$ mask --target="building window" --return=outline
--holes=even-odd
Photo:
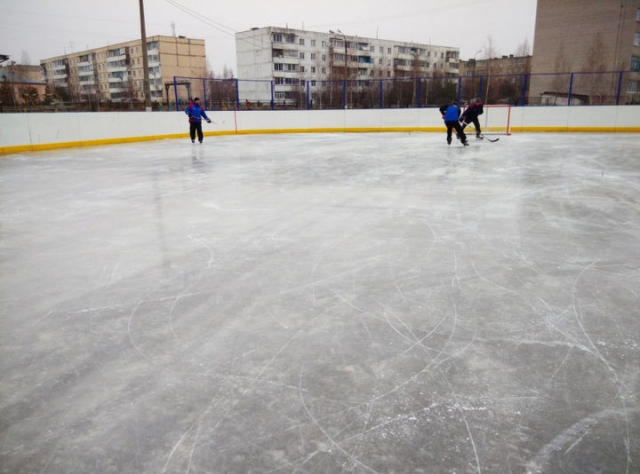
[[[634,71],[640,71],[640,56],[632,56],[631,65],[631,70]]]
[[[305,72],[305,68],[304,66],[300,66],[300,72],[303,73]]]
[[[634,80],[628,81],[628,85],[627,92],[631,93],[635,93],[640,92],[640,81]]]
[[[305,58],[305,54],[304,52],[300,52],[299,55],[299,59],[300,59],[304,60]]]
[[[311,47],[315,47],[316,45],[316,41],[317,40],[314,39],[310,40],[310,45]]]
[[[305,39],[301,38],[299,40],[299,45],[304,46],[305,46]]]
[[[640,33],[635,33],[634,40],[633,46],[640,46]]]
[[[327,59],[326,54],[322,54],[321,59],[323,60],[321,61],[326,61]]]
[[[326,74],[326,67],[322,67],[322,74]]]
[[[283,42],[283,35],[279,33],[274,33],[272,36],[272,41],[280,43]]]
[[[274,70],[279,71],[283,71],[284,69],[284,67],[282,63],[275,63],[274,66]]]
[[[311,73],[314,74],[316,73],[316,67],[313,67],[312,65],[311,69]]]
[[[312,60],[316,60],[316,53],[311,53],[310,55],[310,59]]]
[[[391,47],[387,48],[387,54],[391,54],[392,53],[392,49],[390,48]]]
[[[636,13],[636,21],[640,21],[640,9],[639,7]]]

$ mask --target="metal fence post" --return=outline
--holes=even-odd
[[[620,71],[619,75],[617,91],[616,100],[616,105],[619,105],[621,93],[623,77],[623,71]]]
[[[174,95],[176,111],[179,111],[178,98],[177,85],[176,76],[174,76],[173,87],[174,85]]]
[[[202,78],[203,91],[204,109],[207,110],[207,102],[206,83],[206,79]]]
[[[568,95],[567,101],[567,105],[570,106],[571,105],[571,101],[573,85],[574,73],[571,73],[570,76],[570,81]]]
[[[347,103],[347,80],[344,80],[343,83],[343,108],[346,109],[348,108]]]
[[[235,79],[236,95],[236,110],[240,110],[239,88],[239,80],[237,79]]]
[[[528,81],[529,75],[525,73],[524,75],[523,73],[523,85],[521,101],[521,105],[524,106],[526,102],[526,100]]]
[[[270,99],[271,110],[274,110],[274,81],[272,80],[270,81],[271,95],[271,101]]]

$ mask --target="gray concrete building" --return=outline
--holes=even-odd
[[[236,48],[238,79],[251,82],[240,82],[240,99],[269,101],[272,92],[276,101],[295,101],[299,92],[309,87],[311,97],[318,98],[319,81],[342,80],[346,79],[364,81],[369,79],[426,77],[430,76],[455,77],[459,76],[459,48],[348,35],[338,31],[321,32],[270,26],[236,33]],[[274,92],[270,90],[273,81]]]
[[[588,103],[592,104],[609,103],[638,103],[640,96],[640,0],[538,0],[535,29],[535,40],[531,71],[533,75],[530,90],[530,103],[547,105],[556,104],[565,104],[570,93],[573,103]]]

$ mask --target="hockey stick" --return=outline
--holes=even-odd
[[[496,142],[500,139],[499,138],[493,139],[491,139],[482,135],[478,135],[479,138],[488,140],[490,142]]]

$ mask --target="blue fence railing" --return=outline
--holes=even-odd
[[[296,77],[279,78],[275,80],[213,79],[174,76],[172,92],[166,99],[177,110],[183,108],[189,98],[200,96],[206,109],[221,110],[330,109],[413,108],[437,106],[452,100],[467,101],[480,96],[487,104],[510,104],[515,106],[544,105],[619,105],[640,104],[640,71],[609,71],[605,72],[584,72],[485,75],[450,77],[436,76],[431,77],[380,79],[367,78],[323,80],[307,80]]]

